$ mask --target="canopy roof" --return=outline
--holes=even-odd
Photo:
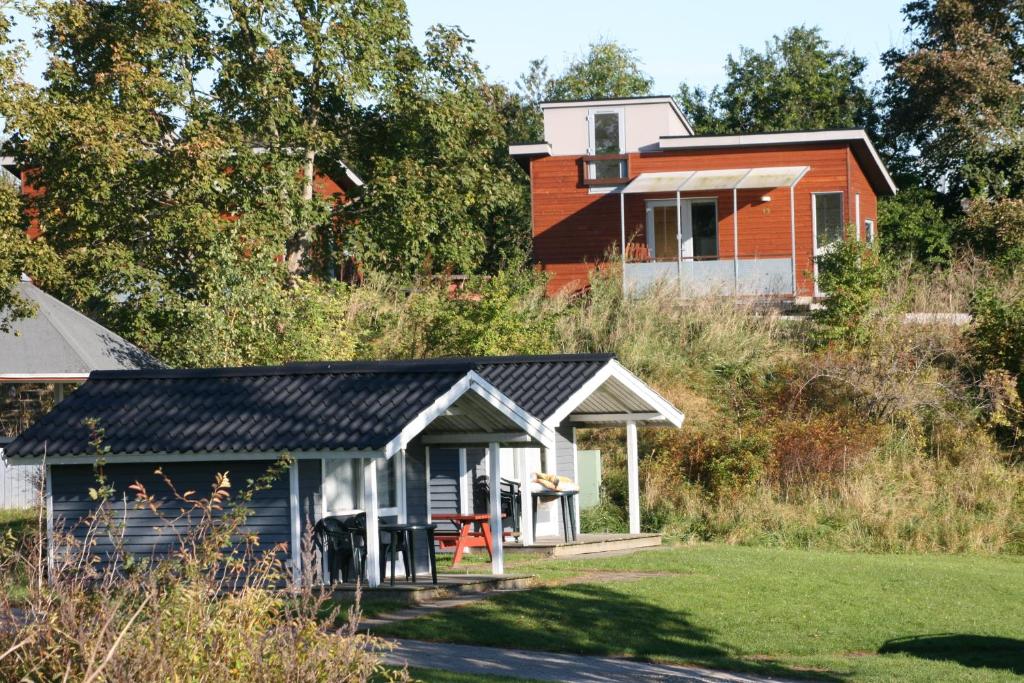
[[[810,168],[807,166],[789,166],[785,167],[768,167],[649,173],[641,173],[621,191],[628,194],[707,191],[791,187],[797,183]]]
[[[13,321],[10,332],[0,334],[0,382],[66,382],[84,381],[92,371],[162,367],[160,363],[144,351],[38,288],[26,275],[14,286],[19,296],[35,305],[36,311],[32,317]]]
[[[111,457],[191,454],[202,460],[249,453],[251,457],[274,457],[284,450],[293,453],[361,451],[372,457],[393,455],[419,435],[443,439],[531,443],[554,447],[554,429],[563,419],[605,421],[619,417],[641,422],[681,425],[682,414],[607,354],[465,358],[378,362],[307,363],[267,367],[93,372],[87,382],[5,448],[5,456],[12,462],[34,461],[44,452],[52,463],[69,456],[90,457],[89,431],[82,422],[88,417],[100,421]]]

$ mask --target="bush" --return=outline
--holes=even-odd
[[[58,528],[54,541],[58,550],[47,565],[41,534],[34,543],[19,545],[9,533],[0,544],[0,578],[5,584],[23,572],[32,577],[27,597],[15,609],[8,596],[0,596],[0,680],[151,681],[185,680],[196,681],[362,681],[404,678],[404,672],[389,671],[382,667],[379,642],[356,632],[358,609],[351,610],[347,624],[337,633],[325,628],[324,612],[332,624],[336,613],[313,587],[317,582],[315,562],[299,589],[282,590],[289,577],[279,548],[260,549],[258,538],[238,534],[249,513],[246,504],[252,495],[286,470],[286,457],[260,479],[233,495],[233,486],[226,474],[218,477],[205,497],[194,492],[177,492],[167,480],[174,500],[165,510],[141,485],[135,484],[137,506],[148,508],[180,532],[176,550],[166,558],[142,563],[124,551],[116,508],[106,499],[101,467],[95,492],[100,505],[76,533]],[[108,537],[114,550],[101,560],[95,549],[99,537]]]
[[[1024,199],[1010,199],[988,200],[974,200],[968,205],[964,221],[965,232],[971,244],[981,253],[993,259],[1010,271],[1024,265]]]
[[[863,345],[869,342],[870,319],[886,292],[886,285],[890,279],[889,270],[871,245],[854,239],[845,239],[830,246],[827,252],[817,258],[819,286],[827,295],[824,307],[814,313],[815,332],[814,339],[821,344],[838,341],[852,345]]]
[[[934,190],[918,187],[902,189],[896,196],[880,198],[878,208],[878,221],[882,229],[879,236],[883,256],[894,261],[910,260],[927,267],[946,266],[950,264],[953,254],[954,223],[946,218]]]

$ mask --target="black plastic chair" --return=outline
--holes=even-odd
[[[349,582],[349,566],[353,567],[357,576],[363,576],[365,560],[365,514],[359,513],[354,515],[330,517],[319,520],[314,529],[314,548],[327,560],[329,584],[337,582],[340,573],[343,582]]]
[[[501,477],[500,484],[500,511],[510,523],[513,534],[519,535],[521,529],[521,520],[522,502],[521,483]],[[490,498],[489,477],[482,475],[475,479],[473,492],[474,506],[474,511],[478,513],[488,513],[490,504]]]

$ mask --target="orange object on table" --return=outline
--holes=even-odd
[[[438,513],[431,515],[432,522],[451,522],[456,528],[458,533],[435,532],[435,538],[441,549],[454,548],[453,567],[459,563],[466,548],[481,547],[486,549],[491,559],[493,551],[493,543],[490,525],[490,515],[485,513],[471,514]]]

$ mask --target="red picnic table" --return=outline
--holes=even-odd
[[[456,532],[448,532],[436,531],[434,537],[441,549],[455,548],[452,567],[460,563],[465,548],[482,547],[486,549],[490,559],[492,555],[493,545],[490,524],[490,515],[485,513],[475,514],[469,514],[439,513],[431,516],[433,522],[451,522],[456,528]]]

